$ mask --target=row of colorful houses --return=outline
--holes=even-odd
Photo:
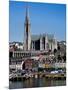
[[[19,63],[20,62],[16,63],[13,63],[9,65],[10,70],[11,69],[15,69],[18,70],[18,69],[22,70],[33,71],[38,71],[39,67],[40,68],[44,70],[46,70],[48,67],[48,69],[51,68],[65,68],[66,67],[66,63],[61,62],[63,63],[46,63],[40,62],[36,60],[30,59],[26,59],[28,60],[23,61]]]

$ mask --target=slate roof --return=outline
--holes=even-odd
[[[54,35],[50,34],[42,34],[43,35],[33,35],[31,36],[31,40],[34,41],[38,40],[42,37],[46,37],[46,35],[47,35],[49,41],[53,41],[54,39]]]

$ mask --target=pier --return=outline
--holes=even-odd
[[[22,81],[32,78],[40,78],[44,77],[48,79],[58,79],[56,80],[66,79],[66,75],[64,74],[59,73],[61,74],[54,74],[48,73],[50,74],[40,73],[33,73],[28,75],[23,75],[19,76],[17,75],[11,75],[9,78],[10,81]]]

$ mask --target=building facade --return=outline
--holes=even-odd
[[[54,37],[54,35],[45,34],[37,35],[31,35],[30,26],[31,26],[29,18],[29,11],[27,6],[26,11],[25,24],[24,38],[24,50],[44,50],[48,51],[49,50],[54,51],[52,50],[57,49],[57,41]]]
[[[34,50],[41,50],[50,51],[48,50],[54,51],[54,49],[57,49],[57,41],[54,37],[54,35],[43,34],[41,35],[33,35],[31,39],[31,49]]]

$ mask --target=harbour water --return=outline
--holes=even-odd
[[[30,88],[39,87],[45,87],[58,86],[65,86],[66,84],[66,80],[53,80],[47,79],[44,77],[42,78],[31,78],[24,81],[17,81],[15,82],[9,81],[9,88],[12,89],[26,88]]]

